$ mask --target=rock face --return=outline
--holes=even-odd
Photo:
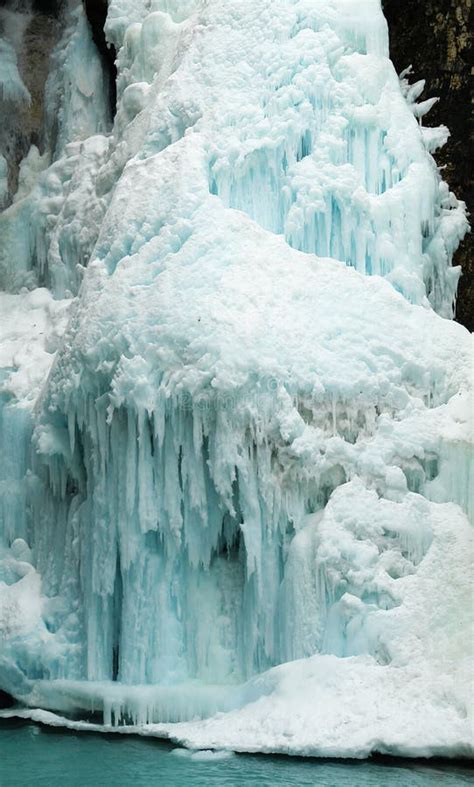
[[[14,66],[25,91],[25,96],[2,96],[2,113],[0,133],[0,155],[4,156],[7,166],[8,190],[2,202],[2,208],[10,202],[17,189],[20,162],[26,157],[31,145],[36,145],[43,153],[44,99],[44,90],[49,71],[49,61],[51,52],[60,35],[59,10],[58,3],[53,0],[48,2],[7,0],[0,4],[0,39],[4,39],[12,49]]]
[[[404,0],[402,12],[400,0],[383,0],[384,12],[389,24],[391,45],[391,57],[399,72],[411,64],[413,68],[413,80],[425,78],[427,94],[439,96],[440,100],[429,114],[427,123],[434,126],[443,123],[449,127],[451,136],[446,146],[436,156],[439,165],[444,168],[443,175],[458,198],[467,202],[468,210],[473,211],[474,193],[471,159],[473,134],[472,130],[470,76],[473,38],[472,0]],[[461,245],[454,260],[455,264],[461,265],[463,273],[459,287],[456,319],[470,330],[474,330],[474,253],[473,234],[469,234]]]
[[[0,82],[0,113],[2,117],[0,127],[0,208],[5,208],[11,203],[18,187],[20,163],[25,159],[32,145],[36,146],[42,155],[48,146],[46,127],[48,123],[45,114],[45,93],[48,78],[57,67],[50,61],[54,49],[64,31],[67,17],[67,9],[83,4],[93,39],[102,62],[105,78],[108,82],[108,98],[111,116],[115,114],[116,88],[115,48],[106,42],[104,28],[108,7],[107,0],[76,0],[76,4],[62,2],[58,0],[0,0],[0,47],[9,47],[10,67],[8,74],[15,76],[15,82],[10,81],[7,95],[4,75]]]

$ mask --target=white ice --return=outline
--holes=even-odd
[[[398,78],[388,57],[387,29],[379,0],[253,0],[193,2],[111,0],[105,32],[117,48],[118,108],[111,132],[105,77],[80,8],[71,2],[47,87],[46,149],[32,148],[21,166],[18,192],[0,218],[1,305],[10,318],[0,338],[5,446],[16,444],[2,478],[4,580],[0,585],[1,687],[29,708],[33,718],[87,728],[88,724],[170,737],[194,749],[269,751],[322,756],[367,756],[374,751],[413,755],[472,755],[472,510],[472,336],[451,320],[459,272],[450,262],[466,227],[465,210],[442,181],[431,153],[447,139],[447,129],[420,126],[430,100],[419,101],[424,86]],[[58,106],[59,132],[51,121]]]

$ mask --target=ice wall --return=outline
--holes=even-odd
[[[429,602],[427,573],[443,583],[447,573],[432,556],[451,541],[466,557],[473,544],[463,511],[473,510],[467,489],[472,346],[469,334],[450,320],[458,273],[451,265],[452,253],[466,228],[465,211],[441,180],[431,153],[446,137],[446,129],[424,129],[418,122],[429,106],[417,103],[421,88],[399,80],[388,58],[386,25],[378,0],[328,0],[133,3],[112,0],[105,31],[117,49],[117,116],[109,134],[104,82],[81,9],[71,7],[47,90],[48,117],[60,118],[44,158],[34,148],[22,164],[19,192],[3,215],[2,274],[8,289],[44,282],[63,306],[71,316],[47,381],[35,403],[33,440],[25,429],[23,454],[7,478],[27,478],[27,510],[6,515],[3,534],[12,572],[0,618],[5,645],[0,686],[30,706],[102,714],[106,723],[174,722],[242,707],[278,693],[278,679],[254,677],[279,664],[317,655],[336,672],[357,657],[364,691],[378,674],[392,686]],[[461,708],[464,742],[470,711],[455,684],[465,681],[469,642],[459,635],[469,624],[469,573],[450,561],[457,590],[444,609],[448,618],[458,597],[461,615],[448,627],[442,613],[420,637],[412,657],[419,673],[445,675],[447,709]],[[12,636],[8,627],[15,603],[31,597],[34,612]],[[433,646],[434,631],[440,642],[460,641],[459,659],[444,659]],[[441,709],[426,733],[428,750],[438,745],[445,718]],[[406,701],[400,719],[412,718],[417,704]],[[322,689],[318,677],[307,691]]]
[[[65,327],[71,303],[71,290],[77,290],[80,264],[88,260],[80,244],[90,248],[94,241],[81,222],[79,203],[92,219],[93,209],[87,197],[93,164],[104,148],[104,138],[91,136],[111,126],[99,58],[93,47],[80,2],[63,3],[58,19],[44,4],[39,10],[29,2],[17,3],[12,0],[0,8],[0,103],[3,125],[0,134],[0,199],[7,207],[0,215],[0,277],[2,289],[11,292],[0,292],[0,449],[2,457],[0,476],[0,659],[4,685],[9,692],[12,685],[26,691],[30,685],[27,675],[37,675],[42,663],[53,662],[58,654],[51,627],[61,600],[42,601],[40,576],[33,567],[34,558],[25,538],[32,544],[31,505],[37,494],[38,482],[31,470],[31,447],[35,402],[46,379]],[[71,281],[62,273],[70,242],[75,247]],[[60,656],[74,662],[74,646],[68,642],[60,650]],[[46,288],[34,286],[47,281],[58,300]],[[91,154],[81,155],[81,137]],[[63,36],[54,52],[58,30]],[[63,109],[60,102],[67,93],[68,103]],[[82,197],[72,194],[76,185]],[[84,157],[90,166],[82,166]],[[59,143],[69,148],[61,151]]]
[[[77,291],[83,266],[89,259],[105,209],[107,184],[97,190],[95,181],[108,144],[104,135],[111,128],[108,76],[94,44],[81,2],[70,0],[62,5],[59,19],[29,14],[10,12],[10,27],[14,32],[24,28],[23,34],[9,37],[16,42],[17,56],[36,91],[40,122],[34,133],[25,136],[25,119],[18,108],[11,107],[12,96],[2,104],[12,118],[5,126],[5,131],[13,140],[8,147],[16,149],[20,138],[22,154],[15,176],[10,171],[10,200],[13,204],[1,214],[0,287],[17,293],[23,286],[47,285],[58,298]],[[38,40],[27,36],[41,18],[40,40],[44,48],[40,56],[33,51],[39,47]],[[30,73],[35,66],[42,71],[42,81]],[[1,62],[9,65],[11,74],[14,62],[2,57]],[[12,43],[8,45],[15,56]]]

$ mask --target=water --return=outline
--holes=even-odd
[[[448,764],[429,766],[404,762],[396,763],[353,762],[345,763],[277,757],[203,753],[191,753],[160,741],[133,737],[64,733],[33,725],[11,721],[0,723],[0,787],[27,787],[41,785],[49,787],[78,787],[114,785],[140,787],[196,787],[246,785],[282,785],[286,787],[312,785],[319,787],[440,787],[453,787],[472,783],[474,772],[465,767]]]

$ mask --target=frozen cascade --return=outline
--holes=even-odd
[[[0,303],[9,320],[0,336],[2,454],[8,455],[0,477],[0,687],[25,705],[117,725],[146,725],[151,734],[170,735],[190,746],[362,756],[374,750],[413,754],[466,754],[473,750],[468,685],[471,666],[472,531],[465,514],[472,515],[471,336],[451,319],[459,270],[450,267],[453,253],[467,226],[464,209],[441,179],[431,153],[447,139],[447,129],[425,129],[419,122],[431,102],[418,102],[423,87],[398,78],[388,57],[388,36],[379,0],[110,1],[105,33],[117,51],[117,112],[111,129],[107,80],[80,2],[67,2],[46,83],[42,145],[29,148],[19,166],[17,191],[0,217]],[[10,49],[0,49],[0,72],[16,75]],[[386,697],[384,710],[373,697]]]
[[[108,140],[102,135],[110,129],[111,122],[107,79],[80,1],[68,0],[63,6],[59,21],[52,19],[39,30],[44,47],[51,45],[51,52],[43,52],[41,67],[44,72],[45,83],[41,87],[41,103],[45,111],[36,110],[42,117],[41,127],[22,144],[25,149],[14,181],[17,187],[11,198],[12,204],[0,216],[0,284],[6,291],[17,292],[25,286],[47,285],[58,298],[78,291],[81,267],[89,260],[105,210],[107,183],[96,184],[97,172],[107,150]],[[11,108],[5,99],[1,106],[19,120],[20,129],[5,124],[5,133],[19,137],[26,120],[18,108]],[[21,47],[31,46],[31,42],[20,39],[17,45],[26,70],[37,67],[36,59],[30,64]],[[20,27],[20,23],[10,25],[15,32]],[[15,15],[23,20],[24,13]]]

